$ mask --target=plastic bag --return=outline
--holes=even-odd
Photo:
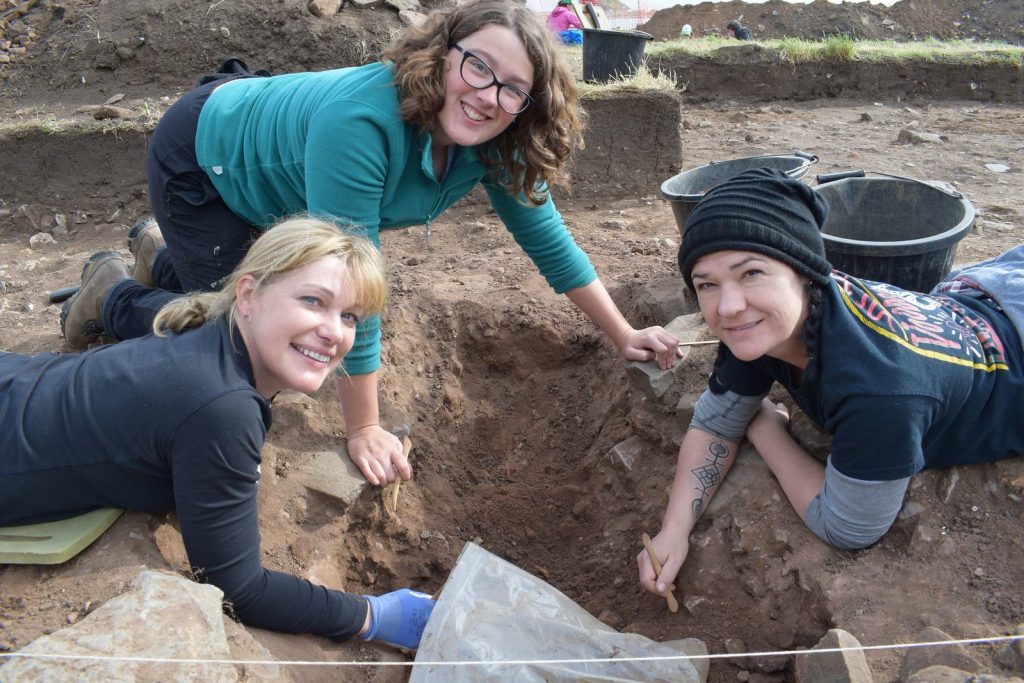
[[[466,544],[441,593],[418,648],[410,683],[442,682],[449,683],[489,681],[543,682],[560,681],[663,681],[675,683],[705,683],[708,669],[707,648],[701,640],[688,639],[659,643],[637,634],[621,633],[599,621],[555,588],[472,543]],[[664,656],[698,658],[665,660],[593,662],[563,661]],[[558,663],[534,663],[540,660],[563,660]]]

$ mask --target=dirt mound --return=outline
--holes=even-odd
[[[12,20],[5,30],[9,40],[35,34],[25,55],[16,55],[10,65],[0,65],[0,82],[4,82],[4,98],[36,99],[45,96],[39,88],[49,89],[49,98],[73,103],[95,101],[96,93],[129,91],[138,96],[161,94],[193,84],[200,75],[214,71],[224,58],[236,55],[255,69],[264,68],[276,72],[313,70],[371,62],[403,26],[396,10],[389,7],[358,9],[350,6],[329,20],[312,15],[303,0],[269,3],[258,0],[233,0],[229,3],[211,3],[192,0],[141,0],[130,2],[107,2],[103,0],[75,0],[60,3],[40,2],[19,19]]]
[[[738,19],[753,32],[755,39],[794,37],[812,40],[835,34],[843,34],[863,40],[890,40],[905,41],[926,39],[996,41],[1024,45],[1024,4],[1013,0],[901,0],[890,7],[869,2],[845,2],[837,4],[823,0],[802,4],[773,0],[756,4],[733,0],[729,2],[704,2],[694,5],[679,5],[656,12],[649,21],[637,28],[663,40],[678,38],[682,24],[691,24],[695,36],[726,35],[725,24],[732,19]]]

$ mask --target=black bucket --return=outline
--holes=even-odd
[[[583,77],[585,81],[598,82],[606,82],[616,77],[627,78],[635,73],[643,62],[646,42],[654,38],[651,34],[638,31],[618,31],[583,28]]]
[[[967,234],[974,222],[975,212],[971,203],[958,191],[944,189],[923,181],[896,176],[864,177],[863,171],[857,171],[855,177],[845,174],[818,177],[819,185],[813,189],[829,202],[830,212],[822,231],[827,257],[836,269],[864,279],[885,282],[913,291],[928,292],[951,270],[959,241]]]
[[[782,171],[792,178],[799,179],[806,175],[810,166],[819,158],[815,155],[798,150],[789,155],[766,155],[711,162],[705,165],[681,173],[663,182],[661,186],[661,195],[670,202],[680,235],[683,235],[687,218],[695,206],[707,191],[741,173],[748,170],[766,167]]]

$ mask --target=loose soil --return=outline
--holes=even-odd
[[[712,35],[728,35],[724,24],[733,19],[739,20],[759,40],[797,37],[812,40],[834,35],[845,35],[861,40],[886,40],[911,41],[932,38],[942,40],[971,40],[1020,44],[1024,38],[1024,7],[1012,0],[902,0],[890,6],[868,2],[832,2],[817,0],[807,4],[771,0],[761,3],[749,3],[734,0],[727,2],[704,2],[694,5],[677,5],[654,13],[651,19],[637,28],[661,40],[679,38],[682,24],[691,24],[694,38]]]
[[[471,540],[546,580],[611,626],[659,640],[701,637],[712,652],[767,651],[813,646],[829,627],[844,628],[866,645],[907,642],[928,625],[962,639],[1005,634],[1024,621],[1023,460],[930,473],[915,478],[902,516],[885,539],[866,551],[846,552],[828,548],[806,531],[755,452],[746,452],[694,534],[691,556],[680,577],[678,595],[686,607],[675,615],[637,586],[635,560],[642,531],[657,532],[684,423],[672,411],[646,400],[609,344],[568,301],[552,293],[482,199],[475,193],[441,217],[428,240],[422,227],[384,233],[382,240],[391,273],[391,303],[386,315],[381,400],[390,415],[407,414],[413,421],[414,479],[403,486],[397,518],[384,511],[378,491],[369,491],[348,510],[300,485],[290,473],[314,451],[337,448],[344,432],[332,389],[276,400],[260,495],[265,565],[355,592],[381,592],[409,585],[433,592],[442,586],[464,543]],[[12,123],[125,94],[121,105],[156,116],[191,83],[229,53],[242,55],[252,66],[284,71],[360,62],[400,24],[391,10],[345,10],[329,23],[307,15],[304,1],[214,3],[65,0],[60,6],[43,2],[27,16],[42,36],[30,52],[3,71],[0,122]],[[821,155],[813,174],[856,168],[951,182],[971,200],[980,218],[959,247],[956,262],[977,261],[1024,241],[1024,183],[1020,169],[1024,109],[1020,104],[890,100],[827,99],[764,104],[729,99],[685,104],[683,168],[723,159],[803,149]],[[10,147],[18,152],[0,163],[0,348],[21,353],[66,350],[59,331],[59,306],[47,305],[43,292],[77,282],[82,265],[94,250],[126,248],[127,227],[148,211],[142,160],[144,137],[127,131],[100,144],[60,136]],[[174,569],[173,517],[128,513],[79,558],[58,567],[0,566],[0,649],[15,650],[72,622],[123,590],[142,566]],[[558,206],[620,306],[635,325],[663,324],[680,311],[651,303],[650,290],[676,291],[683,286],[675,272],[676,226],[653,178],[646,193],[624,192],[587,176]],[[281,660],[393,659],[384,649],[253,630],[258,640]],[[710,681],[785,681],[794,677],[791,657],[715,660]],[[294,680],[404,680],[401,670],[367,668],[359,672],[295,669]],[[700,391],[713,351],[692,351],[675,395]],[[866,653],[876,681],[898,681],[903,651],[891,649]],[[648,446],[628,471],[608,458],[611,447],[636,435]],[[1006,674],[1010,661],[995,644],[970,649],[985,671]],[[938,134],[935,142],[897,143],[903,129]],[[828,446],[799,418],[798,431],[820,455]],[[30,246],[30,237],[45,229],[56,242]],[[623,127],[633,120],[628,98],[621,104]],[[355,36],[365,37],[366,54],[352,54]],[[115,52],[143,35],[145,45]],[[1004,164],[1008,172],[993,172],[985,164]]]

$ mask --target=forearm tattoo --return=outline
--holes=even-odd
[[[723,463],[729,455],[729,446],[722,441],[718,440],[711,442],[708,446],[708,453],[705,459],[705,463],[691,470],[697,482],[695,488],[698,496],[690,503],[695,521],[700,517],[713,490],[721,482],[723,475]]]

